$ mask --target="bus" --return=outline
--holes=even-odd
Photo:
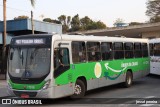
[[[123,38],[120,37],[94,36],[76,35],[40,34],[33,35],[25,35],[16,37],[11,40],[8,59],[7,74],[8,94],[11,96],[15,96],[23,98],[30,98],[34,97],[41,98],[58,98],[67,96],[71,96],[73,98],[80,98],[85,95],[86,91],[94,89],[119,83],[123,83],[124,87],[130,87],[132,84],[134,79],[141,78],[149,74],[150,66],[149,48],[149,44],[147,39]]]
[[[151,56],[150,64],[151,68],[150,66],[150,73],[153,74],[160,75],[160,70],[159,72],[160,68],[160,38],[154,38],[156,39],[151,39],[149,40],[150,50],[150,58]]]

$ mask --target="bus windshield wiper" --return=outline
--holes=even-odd
[[[23,64],[23,59],[24,59],[23,55],[23,51],[21,49],[19,50],[18,51],[20,59],[22,59],[22,66]]]

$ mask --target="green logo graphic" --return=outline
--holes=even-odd
[[[110,64],[106,63],[105,65],[106,69],[116,73],[118,72],[119,74],[117,76],[113,77],[109,76],[109,73],[108,72],[104,72],[105,77],[109,78],[111,80],[115,80],[116,79],[126,70],[127,66],[125,67],[121,70],[116,70],[108,66]]]

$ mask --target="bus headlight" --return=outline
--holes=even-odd
[[[12,88],[12,87],[10,83],[8,81],[7,84],[8,82],[8,86],[11,90]]]
[[[44,89],[44,90],[48,88],[50,84],[50,80],[51,82],[50,78],[44,85],[42,89]]]

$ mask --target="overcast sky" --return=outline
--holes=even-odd
[[[146,1],[148,0],[36,0],[35,8],[32,8],[30,4],[30,0],[7,0],[7,20],[10,20],[17,16],[21,15],[25,15],[30,16],[30,11],[33,10],[34,14],[34,19],[41,20],[42,20],[42,16],[43,14],[44,18],[48,17],[54,19],[63,14],[68,15],[73,17],[74,15],[79,14],[80,18],[85,17],[83,16],[88,16],[92,19],[96,21],[100,20],[104,22],[107,26],[112,27],[116,19],[119,18],[123,19],[126,23],[133,22],[133,21],[138,22],[144,22],[148,20],[148,18],[145,14],[146,8]],[[3,0],[1,0],[0,3],[0,20],[3,20]]]

